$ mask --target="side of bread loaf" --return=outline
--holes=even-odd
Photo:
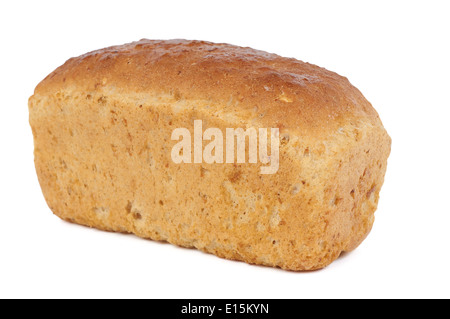
[[[186,247],[193,247],[225,258],[295,270],[306,270],[322,268],[334,260],[344,251],[350,251],[359,245],[371,229],[389,154],[391,141],[376,112],[359,91],[341,76],[316,66],[260,51],[223,44],[187,40],[158,41],[143,40],[129,44],[100,50],[67,61],[39,84],[29,101],[30,121],[34,137],[36,170],[46,201],[53,212],[64,220],[105,230],[133,233],[141,237],[164,241]],[[203,129],[218,128],[224,132],[228,128],[278,128],[280,133],[279,168],[276,174],[260,174],[261,163],[208,164],[204,163],[174,163],[170,151],[176,142],[170,139],[174,128],[193,128],[194,120],[203,120]]]

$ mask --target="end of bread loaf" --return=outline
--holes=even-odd
[[[175,40],[171,41],[142,40],[131,44],[103,49],[69,60],[39,84],[29,101],[30,123],[34,134],[36,171],[45,197],[51,210],[62,219],[103,230],[133,233],[140,237],[169,242],[184,247],[193,247],[224,258],[293,270],[311,270],[326,267],[343,252],[353,250],[361,243],[371,230],[390,151],[391,141],[373,107],[347,79],[317,66],[252,49],[200,41]],[[277,127],[280,133],[279,168],[276,174],[260,175],[261,164],[174,163],[171,158],[171,133],[176,127],[192,128],[194,120],[203,120],[203,128],[264,128]]]

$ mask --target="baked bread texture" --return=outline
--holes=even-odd
[[[346,78],[315,65],[249,48],[200,41],[174,40],[164,41],[142,40],[128,44],[101,49],[69,60],[43,80],[29,99],[30,122],[34,138],[36,171],[45,198],[52,212],[64,220],[104,230],[131,233],[141,237],[198,249],[225,258],[297,271],[324,268],[345,251],[351,251],[361,243],[371,230],[392,142],[373,107]],[[202,120],[203,129],[217,128],[225,132],[227,128],[279,128],[279,167],[275,174],[260,174],[261,163],[174,163],[170,153],[176,142],[170,138],[174,128],[193,128],[195,120]]]

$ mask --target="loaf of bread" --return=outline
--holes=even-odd
[[[142,40],[134,43],[102,49],[69,60],[41,81],[29,101],[29,111],[35,146],[35,165],[42,191],[51,210],[64,220],[104,230],[137,234],[141,237],[199,249],[224,258],[297,271],[318,269],[327,266],[343,252],[355,249],[370,232],[390,151],[391,141],[373,107],[346,78],[315,65],[249,48],[199,41],[176,40],[164,41]],[[195,152],[213,142],[204,135],[209,128],[221,131],[225,140],[227,129],[255,130],[260,136],[267,129],[267,156],[251,158],[251,136],[244,137],[245,158],[231,160],[235,151],[225,153],[230,141],[224,141],[222,156],[216,143],[215,162],[195,157]],[[187,147],[174,150],[181,137],[173,135],[179,127],[192,133],[191,154]],[[200,134],[194,132],[195,125],[200,123]],[[272,171],[262,171],[272,164]]]

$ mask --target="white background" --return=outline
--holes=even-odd
[[[0,297],[5,298],[272,298],[450,298],[450,293],[450,204],[449,140],[450,90],[450,1],[176,1],[79,1],[2,1],[0,5],[0,93],[0,162]],[[347,76],[375,107],[393,140],[392,151],[373,231],[357,250],[342,257],[322,271],[298,273],[224,260],[195,250],[185,249],[124,235],[103,232],[63,222],[51,213],[42,196],[33,166],[33,143],[28,121],[27,100],[40,80],[70,57],[107,46],[134,41],[142,38],[159,39],[181,38],[206,40],[248,46],[313,63]]]

